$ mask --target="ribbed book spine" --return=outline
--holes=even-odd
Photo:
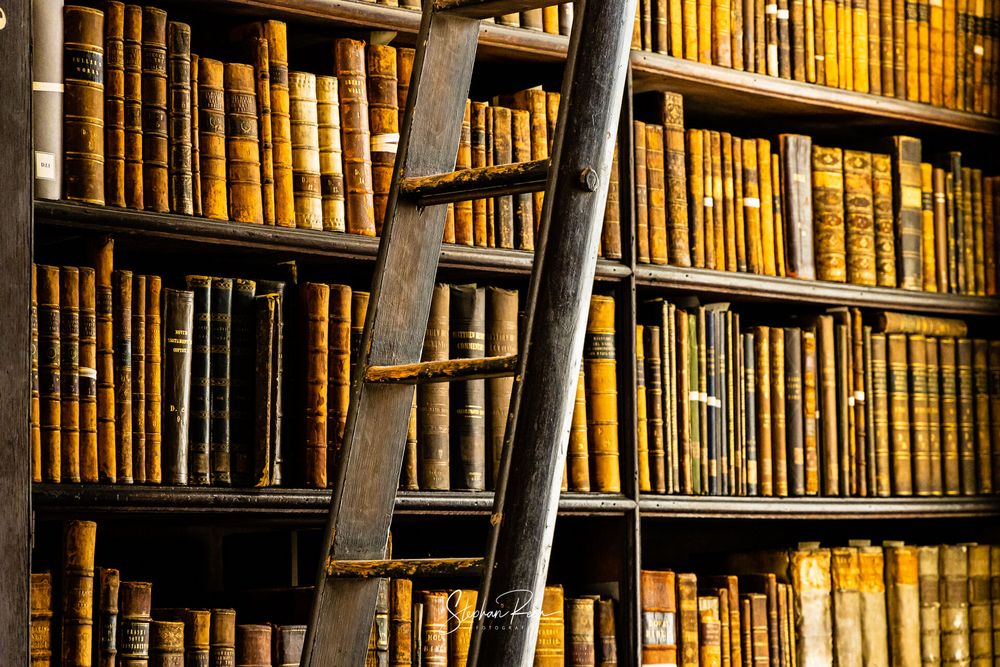
[[[119,483],[129,484],[133,483],[132,408],[131,368],[132,344],[132,288],[133,276],[130,271],[116,270],[112,275],[113,284],[114,362],[115,377],[117,381],[115,387],[116,452],[117,456],[117,479]]]
[[[199,157],[202,215],[210,219],[225,220],[229,218],[227,187],[225,99],[224,90],[224,67],[222,62],[202,57],[199,62]]]
[[[486,346],[485,355],[489,357],[507,356],[517,354],[518,348],[518,295],[516,291],[491,287],[486,289]],[[514,378],[503,377],[486,380],[486,418],[490,468],[489,472],[490,488],[494,488],[497,480]]]
[[[345,196],[347,212],[347,232],[371,236],[376,233],[375,226],[369,118],[364,47],[364,42],[340,38],[336,43],[336,68],[339,84],[343,133],[343,151],[345,175]]]
[[[274,170],[273,129],[272,121],[269,44],[265,36],[254,36],[251,41],[251,50],[254,62],[255,90],[257,105],[261,172],[262,212],[265,225],[276,225]]]
[[[79,323],[79,271],[73,267],[63,267],[59,270],[60,394],[60,414],[61,430],[60,443],[61,481],[80,483],[79,345],[80,336]]]
[[[65,41],[64,46],[64,80],[63,106],[64,118],[62,135],[64,188],[63,195],[66,199],[101,205],[105,204],[104,141],[104,13],[87,7],[66,6],[63,17]]]
[[[96,332],[96,304],[95,271],[88,267],[80,267],[79,272],[79,353],[78,359],[79,383],[79,440],[80,472],[81,482],[98,482],[98,446]],[[33,313],[33,323],[35,338],[33,346],[33,411],[37,411],[37,314]],[[38,433],[33,432],[33,441]],[[33,421],[33,427],[37,425],[37,421]]]
[[[468,380],[450,384],[451,442],[452,459],[455,464],[452,470],[452,488],[466,490],[485,490],[485,380]],[[451,286],[450,307],[450,359],[479,358],[485,355],[486,340],[485,325],[485,290],[472,285],[456,286]]]
[[[330,290],[328,285],[316,283],[305,283],[302,288],[302,299],[306,341],[305,360],[306,365],[304,414],[305,444],[305,481],[307,486],[314,488],[327,488],[328,377],[329,369],[329,324]]]
[[[417,420],[419,451],[419,487],[424,490],[446,490],[450,487],[449,470],[449,415],[450,411],[449,388],[446,384],[424,384],[417,388],[417,401],[418,405]],[[440,361],[449,359],[449,340],[450,286],[438,283],[434,289],[424,343],[422,361]]]
[[[171,21],[168,25],[167,46],[168,111],[167,122],[169,145],[169,187],[171,212],[190,215],[194,213],[192,164],[191,103],[191,28],[186,24]]]
[[[337,78],[330,76],[316,76],[317,106],[323,225],[323,230],[342,232],[346,230],[346,217],[344,197],[344,182],[341,132],[340,109]]]
[[[844,168],[844,195],[846,223],[847,277],[848,282],[855,284],[874,286],[877,281],[872,176],[871,153],[847,150],[843,152]]]
[[[105,156],[105,200],[107,205],[123,207],[126,203],[125,182],[125,91],[124,64],[124,26],[125,6],[120,2],[110,0],[105,5],[104,40],[105,130],[104,140]],[[45,23],[51,21],[51,17],[46,17]],[[42,97],[43,104],[48,103],[46,98]]]
[[[972,362],[975,412],[975,442],[977,477],[976,489],[979,494],[993,494],[991,466],[992,462],[991,449],[989,371],[988,367],[989,345],[987,341],[980,339],[972,340],[973,352]]]
[[[802,613],[796,615],[798,659],[800,664],[811,664],[815,660],[820,664],[832,664],[834,632],[831,599],[833,584],[831,577],[831,550],[815,548],[804,548],[801,544],[799,549],[792,551],[789,568],[796,606]]]
[[[343,285],[330,285],[328,340],[329,344],[328,371],[328,394],[327,457],[328,479],[333,479],[336,463],[342,444],[350,397],[351,349],[351,312],[352,292],[350,287]]]
[[[498,165],[510,164],[513,160],[513,147],[511,110],[503,107],[491,107],[493,148],[492,153],[492,165]],[[493,198],[493,214],[494,246],[500,248],[514,248],[514,225],[513,198],[508,195]]]
[[[137,209],[143,209],[145,204],[144,197],[142,105],[142,34],[143,12],[141,5],[125,5],[124,18],[124,156],[125,161],[124,174],[124,184],[127,207]]]
[[[887,154],[872,154],[872,181],[876,266],[876,283],[882,287],[896,287],[896,251],[893,204],[893,185],[891,159]]]
[[[603,492],[619,493],[621,488],[619,470],[617,396],[614,326],[615,301],[611,296],[592,296],[584,348],[584,364],[587,387],[588,428],[591,459],[593,489]]]
[[[315,74],[301,72],[289,72],[289,80],[293,181],[296,227],[303,229],[321,230],[323,226],[317,103]]]
[[[209,465],[212,485],[229,486],[232,482],[230,455],[231,434],[230,429],[231,391],[231,368],[233,280],[228,278],[212,278],[210,294],[210,316],[209,339],[210,376]]]
[[[120,581],[120,575],[118,569],[102,568],[95,569],[94,596],[93,608],[95,615],[93,622],[94,647],[93,656],[93,667],[115,667],[117,649],[116,644],[118,620],[118,604]]]
[[[61,586],[62,593],[61,664],[67,667],[91,665],[93,636],[94,566],[97,527],[95,522],[74,520],[66,523],[63,536],[62,573]]]
[[[233,484],[245,486],[250,484],[253,454],[253,432],[252,419],[256,370],[255,347],[255,322],[254,299],[256,291],[256,282],[240,278],[233,280],[231,316],[230,376],[230,409],[228,413],[230,441],[230,465]]]
[[[131,368],[132,404],[133,480],[137,483],[145,483],[146,448],[145,431],[145,384],[146,372],[145,357],[146,337],[145,324],[146,306],[145,302],[147,276],[135,275],[133,280],[132,301],[132,343]]]
[[[611,259],[621,259],[621,232],[620,228],[621,208],[618,173],[619,167],[619,151],[617,144],[614,152],[601,239],[602,256]],[[522,250],[534,250],[535,217],[534,210],[535,201],[530,193],[523,193],[514,196],[514,246]],[[512,162],[519,163],[531,161],[531,120],[529,111],[517,109],[512,111]]]
[[[189,480],[191,485],[208,485],[210,480],[209,452],[210,448],[211,398],[211,278],[203,276],[187,276],[186,281],[187,289],[193,292],[193,329],[190,335],[192,343],[191,362],[189,429],[189,453],[186,457],[189,467]]]
[[[956,361],[958,381],[958,451],[962,495],[974,495],[977,491],[975,436],[975,400],[973,358],[973,342],[965,337],[956,340]]]
[[[169,160],[167,107],[168,103],[167,60],[167,27],[166,12],[153,7],[144,7],[142,17],[142,90],[143,194],[146,211],[169,212],[169,187],[168,164]]]
[[[964,545],[941,545],[940,550],[939,572],[940,580],[940,600],[941,654],[942,664],[970,664],[970,644],[968,606],[969,600],[968,571],[968,547]]]
[[[921,160],[921,141],[910,137],[896,136],[894,140],[894,149],[892,154],[894,182],[894,210],[897,223],[897,256],[899,260],[898,286],[904,289],[920,290],[923,286],[921,188],[920,164]]]
[[[224,66],[224,76],[226,124],[227,170],[229,190],[229,218],[237,222],[263,224],[263,217],[258,125],[253,66],[227,62]]]
[[[162,388],[163,366],[163,333],[161,316],[162,300],[162,279],[157,276],[147,276],[145,303],[146,308],[145,321],[145,428],[146,436],[145,461],[146,465],[145,478],[147,483],[158,484],[162,482]],[[81,379],[83,378],[81,366]]]
[[[688,217],[684,130],[683,121],[683,100],[680,95],[672,93],[664,93],[663,106],[666,185],[667,195],[666,202],[668,211],[667,232],[668,260],[671,265],[687,267],[691,265]]]
[[[812,176],[815,218],[817,279],[838,282],[845,282],[847,278],[846,265],[846,238],[844,212],[844,190],[843,157],[841,149],[813,146],[812,152],[813,168]]]
[[[809,279],[815,279],[815,262],[813,232],[813,195],[811,185],[811,161],[812,151],[811,138],[807,136],[787,134],[779,136],[780,144],[783,190],[785,209],[785,228],[786,272],[788,276]]]
[[[373,200],[376,234],[381,234],[399,139],[397,64],[397,53],[394,47],[369,43],[367,47],[367,72],[369,103],[368,111],[370,120]]]
[[[40,418],[40,449],[41,481],[52,482],[61,482],[61,399],[60,287],[59,268],[39,265],[37,269],[38,334]]]

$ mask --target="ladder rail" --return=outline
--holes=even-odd
[[[425,0],[411,86],[377,260],[360,353],[363,378],[370,367],[419,362],[442,240],[447,207],[419,207],[398,199],[398,184],[403,176],[429,176],[454,169],[465,103],[468,96],[480,28],[479,20],[430,11],[430,0]],[[355,378],[340,459],[336,468],[330,514],[323,537],[327,556],[340,560],[384,559],[397,483],[382,483],[391,472],[398,481],[414,385],[371,385]],[[378,591],[377,580],[327,579],[321,562],[301,665],[316,667],[363,664]],[[405,281],[411,286],[407,291],[388,289]],[[408,150],[412,137],[418,137],[419,150]]]

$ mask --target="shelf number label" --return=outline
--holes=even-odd
[[[37,179],[51,180],[55,180],[56,176],[55,159],[55,155],[52,153],[39,151],[35,151],[35,174]]]

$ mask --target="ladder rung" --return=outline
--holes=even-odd
[[[430,205],[452,203],[466,200],[539,191],[545,190],[549,164],[549,159],[535,161],[461,170],[449,173],[423,177],[405,178],[400,183],[400,194],[415,199],[419,205]]]
[[[449,11],[464,16],[481,19],[495,17],[501,15],[560,4],[565,0],[434,0],[432,8],[436,11]]]
[[[353,578],[408,577],[458,576],[477,576],[482,573],[484,558],[407,559],[383,560],[335,560],[327,559],[326,570],[328,576],[334,578]]]
[[[510,376],[516,374],[518,355],[507,356],[423,362],[392,366],[370,366],[365,375],[365,380],[372,383],[395,384],[420,384]]]

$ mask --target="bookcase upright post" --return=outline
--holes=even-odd
[[[0,2],[0,118],[0,152],[5,158],[0,174],[0,272],[0,317],[4,322],[3,343],[0,347],[0,454],[4,458],[0,470],[0,506],[3,510],[0,520],[0,657],[0,665],[28,665],[29,639],[28,588],[31,550],[30,455],[28,424],[30,385],[30,342],[29,319],[23,315],[30,310],[32,231],[32,161],[30,115],[31,76],[30,69],[30,2]]]

